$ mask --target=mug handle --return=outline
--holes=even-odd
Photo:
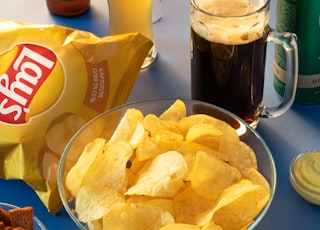
[[[270,118],[279,116],[286,112],[290,108],[294,101],[297,87],[298,79],[298,55],[297,38],[296,34],[287,32],[278,32],[270,29],[268,35],[267,33],[266,41],[270,41],[281,46],[285,50],[286,56],[286,73],[285,88],[283,97],[280,104],[272,107],[264,106],[260,117],[266,118]]]

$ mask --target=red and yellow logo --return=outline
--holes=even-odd
[[[0,56],[1,73],[0,82],[0,121],[3,122],[13,124],[22,124],[27,122],[29,117],[39,113],[51,106],[58,99],[63,87],[63,72],[61,67],[54,52],[45,47],[34,44],[19,44]],[[47,85],[47,89],[54,86],[49,86],[47,82],[51,76],[58,79],[51,79],[50,82],[58,82],[59,87],[51,90],[41,89],[42,86]],[[60,73],[53,75],[52,72],[58,68]],[[42,93],[39,95],[41,91],[46,91],[46,94]],[[34,101],[41,101],[35,105]],[[55,95],[45,95],[52,93]]]

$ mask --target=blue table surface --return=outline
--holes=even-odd
[[[289,180],[289,167],[292,159],[302,152],[315,149],[320,149],[320,104],[316,105],[293,105],[289,111],[278,118],[262,119],[257,130],[269,147],[273,155],[277,171],[277,185],[275,197],[268,212],[257,228],[262,230],[279,229],[320,229],[320,207],[311,204],[302,199],[293,189]],[[149,68],[141,72],[128,100],[133,101],[148,98],[165,98],[169,97],[190,98],[190,70],[189,47],[189,0],[162,0],[162,20],[154,25],[155,42],[159,53],[156,62]],[[1,2],[0,19],[20,21],[36,24],[56,24],[89,31],[99,36],[108,36],[108,11],[107,0],[91,0],[91,9],[82,16],[71,18],[67,18],[51,15],[48,11],[44,0],[11,0]],[[0,179],[0,201],[14,204],[20,206],[32,205],[35,209],[35,214],[44,224],[49,229],[78,229],[63,208],[55,215],[50,214],[32,190],[23,182],[16,180],[7,180]],[[271,103],[278,98],[272,87],[272,71],[273,53],[272,44],[268,48],[266,68],[265,99],[266,103]],[[272,0],[270,25],[274,27],[275,17],[275,1]]]

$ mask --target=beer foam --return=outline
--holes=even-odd
[[[197,10],[194,6],[191,6],[191,25],[194,31],[199,35],[209,41],[218,43],[235,45],[238,44],[246,44],[256,40],[262,37],[263,32],[269,20],[269,11],[267,10],[257,11],[265,5],[265,0],[195,0],[197,6],[204,11]]]

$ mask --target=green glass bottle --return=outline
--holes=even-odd
[[[295,103],[304,104],[311,104],[320,103],[320,0],[277,0],[276,25],[276,30],[280,31],[295,32],[298,38],[299,73],[298,84],[295,100]],[[284,50],[279,46],[275,46],[274,81],[275,90],[281,95],[283,95],[285,78],[285,64],[286,60]]]

